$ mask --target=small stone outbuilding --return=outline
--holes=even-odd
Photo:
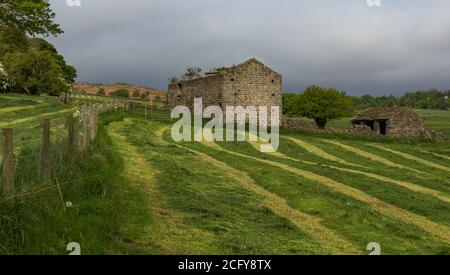
[[[392,107],[388,108],[369,108],[360,113],[352,122],[353,126],[359,125],[368,127],[380,135],[391,137],[412,138],[423,136],[425,130],[423,120],[415,113],[413,109],[406,107]]]

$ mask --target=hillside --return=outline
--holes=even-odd
[[[110,93],[120,89],[126,89],[131,94],[137,91],[142,95],[143,94],[148,93],[150,99],[154,100],[159,97],[162,101],[166,99],[166,94],[163,92],[157,89],[149,87],[139,86],[134,85],[125,83],[105,84],[78,83],[74,83],[74,91],[80,91],[84,90],[89,94],[94,94],[94,95],[98,93],[99,89],[103,88],[106,95],[109,95]]]

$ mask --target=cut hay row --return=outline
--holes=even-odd
[[[350,242],[338,235],[334,232],[321,224],[322,220],[318,218],[299,211],[291,207],[286,200],[268,191],[261,187],[250,177],[246,173],[233,168],[225,163],[218,160],[198,151],[183,146],[177,145],[176,146],[195,154],[201,159],[206,162],[213,165],[224,172],[229,176],[240,183],[244,187],[248,190],[264,197],[263,205],[271,210],[277,215],[288,220],[321,244],[328,251],[334,254],[355,254],[359,252],[358,248]]]
[[[113,142],[124,159],[125,168],[127,181],[132,184],[136,184],[138,188],[144,191],[149,205],[152,210],[152,216],[157,221],[158,231],[153,227],[145,230],[148,234],[142,242],[143,246],[150,242],[158,243],[160,248],[169,253],[181,254],[192,250],[192,247],[201,243],[205,245],[211,245],[214,236],[209,232],[187,226],[182,222],[185,218],[183,214],[169,208],[159,190],[155,179],[160,172],[148,163],[143,155],[139,153],[136,147],[130,144],[124,136],[120,134],[120,130],[126,125],[131,123],[131,120],[126,119],[122,122],[115,122],[110,124],[107,128],[108,135],[112,138]]]
[[[450,172],[450,168],[439,164],[434,163],[430,161],[426,160],[423,159],[407,153],[402,152],[375,144],[371,144],[371,146],[380,149],[397,155],[410,160],[413,160],[422,164],[435,168],[443,170]]]
[[[40,114],[37,116],[28,117],[20,119],[15,120],[10,122],[6,122],[0,123],[0,128],[10,128],[15,126],[19,124],[25,123],[42,119],[46,117],[50,117],[64,114],[72,112],[76,109],[72,108],[70,109],[66,109],[55,112],[51,112]]]
[[[450,156],[448,156],[432,152],[424,151],[422,152],[426,153],[430,153],[434,155],[435,156],[449,160],[450,160]]]
[[[376,211],[392,218],[397,219],[409,224],[412,224],[422,229],[437,238],[447,243],[450,243],[450,227],[431,221],[424,217],[392,205],[369,195],[355,188],[346,185],[326,177],[304,170],[298,168],[294,168],[288,165],[273,161],[262,159],[247,155],[227,150],[220,147],[222,151],[236,156],[253,160],[273,166],[315,182],[319,183],[339,193],[343,194],[367,204]]]
[[[33,109],[39,106],[40,105],[35,105],[31,106],[18,106],[3,108],[0,109],[0,115],[11,113],[19,111],[30,110],[28,109]]]
[[[399,180],[384,176],[373,173],[366,172],[347,168],[338,167],[330,165],[321,164],[290,157],[280,152],[275,152],[266,154],[280,158],[309,165],[320,166],[332,169],[351,173],[361,175],[378,180],[383,182],[395,184],[402,187],[410,190],[416,192],[432,196],[436,198],[445,202],[450,203],[450,196],[442,192],[403,180]],[[218,150],[223,150],[216,142],[211,142],[203,141],[202,144],[210,148]],[[260,141],[254,142],[247,141],[255,150],[260,151],[260,146],[265,143]],[[155,134],[158,136],[162,136],[163,132],[169,130],[169,127],[163,127]]]
[[[450,203],[450,196],[442,192],[412,183],[406,181],[398,180],[384,176],[372,173],[356,170],[345,168],[328,165],[311,162],[301,160],[290,157],[281,153],[276,153],[278,154],[273,156],[275,156],[289,160],[315,166],[320,165],[320,166],[337,170],[366,176],[381,181],[394,184],[408,189],[412,191],[432,196],[445,202]]]
[[[296,138],[286,137],[288,139],[292,141],[306,150],[310,153],[325,159],[343,164],[351,166],[363,167],[360,165],[348,162],[342,159],[330,154],[315,146],[302,140]]]
[[[428,174],[419,170],[402,165],[391,161],[379,156],[360,149],[349,145],[344,144],[340,142],[330,140],[322,139],[322,141],[338,146],[348,151],[369,159],[382,163],[388,166],[413,171],[420,174]]]

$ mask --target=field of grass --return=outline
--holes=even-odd
[[[20,199],[13,205],[6,205],[0,201],[0,254],[67,254],[66,245],[70,242],[80,242],[83,254],[350,254],[367,254],[366,245],[372,242],[379,242],[383,254],[450,254],[450,148],[447,143],[393,140],[285,132],[281,133],[280,148],[277,153],[265,154],[258,151],[260,143],[236,142],[200,143],[196,142],[174,143],[170,136],[170,123],[143,119],[143,112],[138,110],[132,113],[106,113],[101,116],[101,128],[98,139],[82,154],[70,160],[64,158],[55,175],[63,185],[61,193],[55,188]],[[13,95],[1,96],[0,122],[15,127],[34,127],[43,114],[57,118],[60,113],[73,107],[38,98],[21,99]],[[72,202],[74,207],[64,207],[66,201]],[[45,111],[35,113],[34,107]]]
[[[450,110],[439,110],[419,109],[415,109],[416,113],[422,118],[424,119],[424,123],[426,128],[448,136],[450,136]],[[347,129],[353,117],[345,117],[340,119],[330,121],[328,126],[341,129]]]
[[[18,95],[19,94],[0,94],[0,128],[26,128],[28,129],[36,127],[44,118],[58,119],[59,118],[64,117],[73,112],[74,107],[69,105],[64,105],[57,100],[47,99],[42,97]]]
[[[120,97],[104,96],[88,94],[77,93],[73,93],[72,96],[75,101],[75,103],[82,102],[103,103],[107,101],[115,100],[120,101],[129,101],[127,100],[129,99]],[[134,101],[138,102],[144,106],[160,106],[164,105],[164,103],[159,101],[153,101],[138,99],[131,99]]]
[[[342,253],[365,254],[368,242],[380,242],[384,254],[450,254],[450,148],[445,144],[369,141],[301,135],[294,133],[283,133],[279,153],[264,154],[257,151],[257,144],[237,142],[173,144],[170,137],[170,125],[130,116],[123,121],[111,123],[106,129],[123,158],[126,169],[125,177],[146,195],[154,223],[143,231],[147,232],[133,241],[149,253],[160,247],[167,254],[179,253],[296,254],[338,254]],[[377,146],[388,148],[393,151],[380,150]]]

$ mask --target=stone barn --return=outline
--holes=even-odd
[[[367,126],[380,135],[392,137],[403,137],[410,138],[419,137],[423,135],[425,131],[423,120],[415,113],[413,109],[405,107],[393,107],[389,108],[369,108],[360,113],[352,122],[353,126],[360,125]]]
[[[278,73],[267,67],[259,61],[253,58],[239,65],[214,71],[207,72],[205,76],[190,80],[181,81],[169,84],[168,93],[168,103],[171,108],[181,105],[187,106],[193,112],[194,98],[202,98],[203,102],[203,108],[210,106],[220,106],[225,113],[226,106],[241,106],[245,108],[248,106],[266,106],[269,113],[272,106],[280,106],[280,118],[282,110],[282,76]]]

